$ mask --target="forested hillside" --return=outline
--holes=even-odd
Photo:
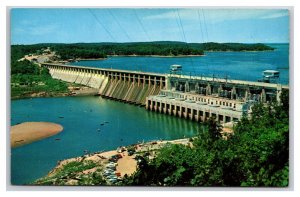
[[[52,43],[46,44],[24,45],[12,45],[12,55],[21,58],[20,55],[23,54],[33,53],[43,48],[50,47],[52,51],[54,51],[60,56],[62,60],[73,59],[80,58],[78,59],[99,58],[104,58],[108,55],[152,55],[171,56],[194,55],[203,55],[205,51],[255,51],[274,50],[274,48],[267,46],[263,44],[252,44],[230,43],[185,43],[181,42],[161,41],[156,42],[146,42],[124,43],[80,43],[70,44]]]

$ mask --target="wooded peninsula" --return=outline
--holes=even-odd
[[[264,44],[259,44],[225,43],[217,43],[213,42],[205,43],[189,43],[169,41],[158,41],[156,42],[145,42],[123,43],[77,43],[71,44],[51,43],[28,45],[12,45],[12,55],[21,57],[25,54],[33,53],[41,51],[41,49],[49,47],[59,55],[62,60],[72,59],[81,58],[79,59],[90,58],[105,58],[111,55],[135,55],[140,56],[147,55],[170,56],[197,55],[204,55],[205,51],[263,51],[275,50],[273,48]]]

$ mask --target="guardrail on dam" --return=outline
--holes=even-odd
[[[258,82],[201,77],[170,74],[165,74],[142,72],[123,70],[97,68],[78,66],[45,63],[41,65],[48,68],[52,77],[58,79],[69,82],[81,84],[98,89],[100,95],[106,97],[140,105],[145,105],[146,109],[175,116],[191,119],[197,121],[204,121],[208,118],[213,116],[220,122],[228,122],[238,120],[245,114],[250,114],[252,105],[257,102],[268,102],[272,100],[279,100],[281,94],[284,89],[289,89],[287,85]]]

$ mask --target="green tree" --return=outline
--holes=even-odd
[[[213,141],[215,141],[221,138],[222,137],[221,133],[223,128],[216,120],[214,117],[210,117],[205,123],[206,124],[208,128],[208,132],[210,136],[210,139]]]
[[[244,116],[234,128],[234,134],[227,139],[223,139],[220,134],[221,127],[212,119],[207,120],[207,130],[199,133],[199,135],[193,142],[193,148],[187,147],[183,145],[169,145],[161,149],[156,157],[152,160],[143,162],[143,166],[138,168],[137,172],[133,175],[125,179],[124,185],[146,185],[169,186],[269,186],[284,187],[289,185],[289,125],[288,92],[284,91],[281,97],[281,103],[261,104],[255,105],[250,118]]]

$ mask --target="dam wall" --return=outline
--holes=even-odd
[[[146,98],[152,95],[158,95],[161,89],[165,88],[165,76],[157,74],[140,72],[119,70],[111,69],[104,69],[87,67],[66,65],[56,64],[41,64],[48,68],[51,75],[54,79],[57,79],[72,83],[80,84],[94,88],[98,90],[99,95],[104,97],[140,105],[146,105]]]
[[[224,123],[234,121],[240,120],[243,116],[251,114],[251,107],[257,102],[266,103],[271,102],[276,100],[279,101],[283,90],[290,88],[286,85],[258,82],[234,80],[213,78],[203,77],[156,73],[111,69],[96,68],[48,63],[40,64],[48,69],[53,78],[58,79],[72,83],[80,84],[91,87],[96,88],[100,96],[129,103],[140,105],[145,105],[146,109],[148,110],[202,122],[206,120],[210,117],[215,117],[217,121]]]
[[[94,88],[99,89],[103,83],[104,86],[105,82],[105,76],[97,74],[98,73],[92,73],[81,71],[68,70],[54,69],[49,69],[50,75],[51,73],[52,78],[61,80],[72,83],[80,84]]]

